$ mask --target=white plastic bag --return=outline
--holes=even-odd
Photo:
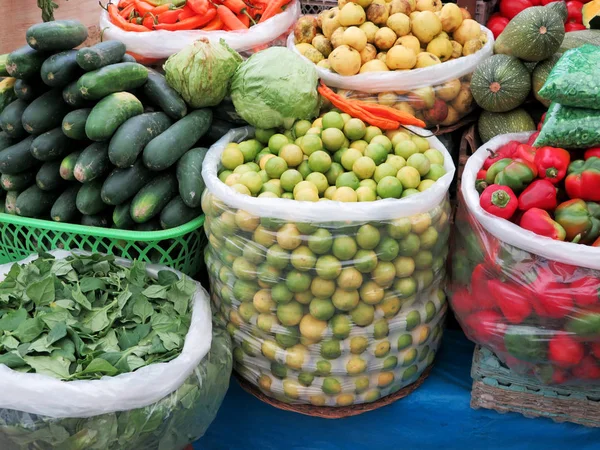
[[[100,29],[105,31],[103,37],[107,40],[117,40],[123,42],[126,46],[128,51],[147,58],[158,59],[164,59],[179,51],[186,46],[203,37],[217,42],[221,39],[225,40],[229,46],[240,53],[253,52],[253,48],[259,48],[265,45],[269,46],[283,36],[280,45],[285,45],[285,37],[300,15],[300,4],[299,0],[294,0],[285,11],[260,24],[255,25],[246,31],[214,31],[208,32],[199,30],[179,31],[174,32],[162,30],[147,32],[131,32],[123,30],[111,22],[107,12],[103,11],[100,16]]]

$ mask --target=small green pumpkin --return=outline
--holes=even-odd
[[[535,131],[536,127],[532,118],[524,109],[520,108],[504,113],[496,113],[485,111],[481,113],[478,123],[479,134],[482,142],[487,142],[498,135],[530,131]]]
[[[481,62],[473,74],[471,82],[471,92],[477,104],[485,110],[493,112],[504,112],[509,111],[521,105],[527,97],[531,89],[531,80],[529,70],[519,59],[506,55],[495,55]]]
[[[560,55],[556,54],[546,60],[539,63],[535,68],[532,75],[532,87],[535,98],[547,108],[550,105],[551,101],[543,98],[539,96],[539,92],[545,83],[552,69],[560,58]]]

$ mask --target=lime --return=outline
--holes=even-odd
[[[244,141],[239,144],[238,148],[244,156],[244,161],[246,162],[253,161],[256,156],[263,148],[262,144],[258,140],[254,139],[249,139],[251,140]]]
[[[313,127],[323,128],[322,119],[320,116],[319,118],[315,119],[312,124]]]
[[[218,176],[219,180],[225,183],[225,181],[229,175],[233,174],[234,173],[230,170],[223,170]]]
[[[336,285],[335,281],[331,280],[326,280],[319,277],[315,277],[311,283],[311,292],[315,297],[320,298],[327,298],[331,296],[335,291]]]
[[[293,251],[291,255],[291,263],[293,267],[300,271],[307,271],[313,268],[316,262],[316,258],[314,254],[308,247],[304,246],[300,246]]]
[[[410,218],[412,231],[417,234],[420,234],[426,231],[431,225],[432,221],[431,216],[427,213],[423,213],[414,215]]]
[[[372,177],[374,172],[375,172],[376,166],[375,162],[369,157],[365,156],[360,156],[354,163],[352,167],[352,171],[356,174],[359,179],[368,179]]]
[[[276,238],[276,233],[268,229],[264,226],[258,226],[255,230],[252,239],[257,243],[265,247],[269,247],[275,242]]]
[[[342,266],[339,260],[335,256],[329,255],[318,257],[315,267],[318,276],[327,280],[332,280],[337,278],[341,272]]]
[[[254,160],[255,163],[259,164],[262,158],[266,155],[270,155],[272,154],[268,148],[264,148],[266,149],[261,150],[256,156]]]
[[[319,200],[319,194],[314,192],[314,191],[309,189],[305,189],[299,191],[294,194],[294,199],[298,201],[318,202]]]
[[[428,323],[433,319],[436,313],[436,308],[434,303],[430,301],[428,301],[425,306],[426,308],[426,317],[425,322]]]
[[[365,224],[360,227],[357,232],[356,237],[356,241],[359,247],[363,249],[373,250],[379,244],[380,240],[380,233],[378,229],[374,226],[369,224]]]
[[[419,192],[422,192],[432,187],[435,183],[436,182],[430,179],[423,179],[417,188],[418,193]]]
[[[336,185],[336,181],[339,175],[340,176],[343,172],[344,174],[344,169],[342,165],[336,162],[332,162],[332,163],[329,169],[325,174],[326,177],[329,184],[329,185],[334,186]]]
[[[295,345],[299,342],[299,335],[297,327],[284,327],[285,332],[276,333],[275,338],[276,342],[281,346],[285,348],[289,348]],[[271,370],[272,372],[273,367],[272,365]],[[277,328],[282,328],[281,326]]]
[[[323,358],[332,360],[341,357],[341,349],[340,342],[335,339],[330,340],[326,340],[321,342],[320,349],[320,353]]]
[[[340,164],[341,164],[342,159],[343,155],[348,149],[349,148],[342,148],[336,151],[335,151],[332,158],[333,162]]]
[[[290,141],[285,135],[281,134],[274,134],[269,138],[268,145],[269,149],[272,154],[278,155],[281,149],[286,145],[290,143]]]
[[[253,304],[256,310],[260,313],[270,313],[275,307],[275,303],[272,298],[270,291],[266,289],[262,289],[255,294],[253,298]]]
[[[333,199],[333,196],[337,190],[338,189],[334,186],[329,186],[326,190],[324,194],[324,199],[331,200]]]
[[[343,119],[345,124],[352,118],[349,114],[345,113],[340,113],[340,114]]]
[[[348,148],[343,154],[341,160],[341,164],[345,169],[349,171],[353,170],[353,166],[356,161],[363,156],[359,150],[352,148]]]
[[[396,292],[399,297],[405,298],[410,296],[416,293],[417,285],[414,278],[410,277],[401,278],[397,280],[394,284],[393,288]]]
[[[389,198],[400,198],[402,193],[403,187],[402,183],[395,177],[391,176],[387,176],[380,180],[377,186],[377,193],[382,199]]]
[[[275,155],[268,153],[270,154],[264,154],[266,155],[262,156],[259,162],[259,167],[264,170],[267,162],[270,159],[275,157]]]
[[[295,186],[303,180],[303,178],[299,171],[293,169],[289,169],[281,174],[280,182],[281,186],[284,190],[288,192],[292,192]]]
[[[373,322],[374,318],[375,310],[373,306],[362,302],[359,302],[357,306],[350,313],[351,318],[356,325],[364,327],[369,325]]]
[[[387,237],[382,238],[380,242],[375,251],[381,261],[385,261],[387,262],[392,261],[398,256],[399,250],[399,246],[398,242],[394,239],[386,236]]]
[[[318,150],[313,153],[309,156],[308,163],[310,169],[314,172],[318,172],[324,174],[331,168],[332,162],[330,155],[324,151]]]
[[[360,297],[358,291],[346,291],[340,288],[335,291],[335,292],[332,296],[332,301],[336,308],[341,311],[349,311],[353,309],[358,305]]]
[[[296,222],[296,225],[299,231],[303,234],[311,234],[315,232],[318,228],[319,227],[314,224],[309,222]]]
[[[317,186],[313,183],[309,181],[301,181],[294,187],[293,192],[294,196],[296,197],[298,193],[299,192],[303,190],[310,190],[314,192],[318,197],[318,191],[319,193]]]
[[[390,350],[391,346],[389,341],[385,339],[385,341],[378,342],[375,348],[375,351],[373,352],[377,358],[382,358],[390,352]]]
[[[394,373],[392,372],[380,372],[378,376],[377,381],[379,388],[383,388],[387,387],[393,383],[394,379]]]
[[[269,175],[267,174],[266,170],[259,170],[258,173],[260,175],[263,182],[264,183],[268,182],[270,179]]]
[[[388,154],[392,149],[393,148],[392,143],[390,139],[384,135],[378,135],[373,137],[369,143],[370,144],[378,144],[382,145],[385,149]]]
[[[364,179],[359,182],[359,187],[366,187],[374,191],[376,190],[377,184],[373,179]]]
[[[299,293],[295,293],[294,298],[296,301],[304,305],[308,305],[312,301],[313,297],[311,292],[309,290]]]
[[[417,327],[421,323],[421,319],[419,311],[414,310],[407,314],[406,319],[406,331],[410,331]]]
[[[308,236],[308,246],[310,250],[317,254],[321,255],[327,253],[330,249],[333,242],[331,233],[327,229],[323,228],[318,228],[312,235]]]
[[[386,162],[376,167],[373,178],[374,178],[375,182],[379,183],[382,179],[388,176],[395,177],[398,171],[394,166]]]
[[[234,260],[232,268],[233,272],[238,279],[248,281],[252,280],[256,278],[256,265],[248,261],[244,257],[239,257]]]
[[[276,237],[278,243],[283,249],[288,250],[293,250],[299,246],[302,242],[302,238],[301,234],[295,225],[296,224],[288,223],[281,227],[278,231]]]
[[[336,378],[332,377],[328,377],[323,380],[322,389],[323,393],[324,393],[328,395],[336,395],[340,393],[342,388],[340,383]]]
[[[356,253],[358,249],[356,242],[352,237],[348,236],[339,236],[334,239],[332,248],[332,252],[334,256],[340,260],[345,261],[350,260]]]
[[[287,303],[291,301],[293,297],[293,292],[289,290],[285,283],[279,283],[271,287],[271,295],[272,299],[275,303],[280,304]]]
[[[419,152],[423,153],[430,148],[429,144],[427,140],[419,136],[415,135],[413,135],[412,137],[411,135],[411,139],[415,144]]]
[[[281,198],[286,199],[288,199],[293,200],[294,198],[293,194],[290,192],[284,192],[281,196]]]
[[[361,186],[356,190],[357,198],[358,202],[371,202],[376,200],[377,198],[376,191],[370,188],[365,186]]]
[[[349,187],[341,187],[336,189],[332,196],[332,201],[347,202],[358,202],[358,196],[356,191]]]
[[[240,194],[247,195],[252,195],[251,192],[248,187],[242,184],[238,183],[235,184],[230,187],[235,191]]]
[[[326,149],[330,151],[336,151],[343,147],[346,139],[343,132],[339,129],[335,128],[329,128],[322,131],[321,137],[323,144]]]
[[[276,129],[256,129],[255,132],[255,138],[261,143],[265,145],[268,145],[270,138],[276,133]]]
[[[371,143],[369,142],[376,136],[381,135],[383,134],[381,130],[377,127],[373,126],[367,126],[365,136],[362,138],[367,142]]]
[[[358,189],[359,185],[359,180],[356,175],[352,172],[346,172],[340,175],[339,175],[336,181],[336,187],[339,188],[344,187],[348,187],[354,190]]]
[[[364,372],[367,368],[367,363],[364,359],[357,356],[353,356],[346,362],[346,372],[352,376],[357,375]]]
[[[368,348],[369,344],[369,339],[364,336],[353,336],[350,341],[350,352],[354,354],[360,354],[364,352]]]
[[[359,394],[367,390],[369,386],[370,381],[368,376],[359,376],[361,377],[356,377],[354,381],[355,385],[355,391],[358,395]]]
[[[362,273],[368,273],[374,270],[378,263],[378,259],[376,254],[374,251],[366,250],[360,249],[362,250],[358,250],[354,257],[353,263],[357,270],[358,270]]]
[[[304,154],[303,155],[302,149],[298,146],[294,144],[288,144],[283,146],[279,152],[279,156],[285,160],[289,167],[296,167],[302,163]]]
[[[420,249],[430,249],[437,243],[439,235],[438,231],[434,227],[429,227],[419,236],[420,240]]]
[[[411,334],[404,334],[399,336],[398,340],[397,345],[399,351],[407,348],[411,346],[413,342],[413,339]]]
[[[425,177],[427,180],[431,180],[436,181],[440,178],[446,174],[446,172],[445,168],[441,165],[432,163],[430,166],[429,172],[426,173]]]
[[[339,314],[332,317],[329,323],[333,334],[337,339],[344,339],[348,337],[350,333],[352,326],[349,317],[345,314]]]
[[[302,150],[305,155],[309,156],[316,151],[322,150],[323,144],[319,135],[315,135],[311,134],[312,135],[305,135],[302,141],[300,146]]]
[[[334,111],[330,111],[322,116],[322,124],[324,129],[335,128],[341,130],[344,128],[344,120],[340,113]]]
[[[383,163],[387,158],[388,153],[383,145],[376,143],[370,143],[366,148],[364,154],[374,160],[376,165]]]
[[[337,283],[339,287],[345,290],[357,290],[361,286],[363,281],[363,277],[361,273],[357,269],[353,267],[345,267],[340,274],[337,280]]]
[[[352,142],[349,147],[349,148],[353,148],[359,150],[363,155],[368,144],[366,141],[362,140],[359,140]]]
[[[433,256],[430,250],[421,250],[414,256],[415,266],[417,270],[427,269],[431,267],[433,263]]]
[[[413,189],[412,188],[404,190],[402,195],[401,198],[409,197],[420,193],[421,192],[417,189]]]
[[[310,288],[311,279],[310,275],[296,270],[291,270],[286,277],[286,285],[290,291],[296,293],[305,291]]]
[[[398,171],[396,177],[402,184],[405,189],[413,189],[418,187],[421,181],[419,172],[416,168],[409,166],[405,166]]]
[[[383,299],[385,294],[384,289],[379,286],[373,281],[368,281],[362,285],[359,292],[361,300],[367,304],[372,305],[377,304]]]
[[[231,173],[227,178],[225,181],[225,184],[229,185],[227,186],[232,186],[239,183],[239,179],[241,178],[241,174],[237,173]]]
[[[294,326],[299,324],[303,316],[303,308],[301,304],[292,301],[288,303],[280,304],[277,307],[277,317],[282,325],[287,326]]]
[[[392,144],[395,148],[398,143],[402,141],[409,140],[410,140],[410,135],[406,132],[402,131],[397,133],[392,137]]]
[[[293,129],[295,136],[299,137],[304,136],[307,132],[312,126],[312,123],[307,120],[299,120],[294,123]]]
[[[259,289],[258,285],[253,281],[247,281],[241,279],[234,281],[233,290],[233,294],[236,300],[243,302],[249,302],[253,300],[254,295]]]
[[[308,160],[303,160],[299,166],[297,168],[298,171],[304,179],[312,172],[308,164]]]
[[[329,186],[326,176],[321,173],[317,172],[312,172],[314,173],[309,174],[305,181],[313,183],[317,187],[319,195],[322,195]]]
[[[286,129],[283,134],[287,137],[290,142],[294,142],[296,138],[294,135],[293,130],[289,129]]]
[[[361,120],[356,118],[350,118],[345,124],[343,130],[345,135],[349,140],[354,141],[362,139],[366,133],[366,127],[365,123]]]
[[[400,278],[408,277],[408,276],[412,275],[415,269],[415,263],[413,259],[409,257],[400,256],[394,260],[394,264],[396,271],[396,276]]]
[[[245,164],[242,164],[234,169],[233,173],[235,174],[239,174],[240,176],[245,173],[249,172],[254,171],[253,168]]]
[[[298,379],[299,383],[306,387],[310,386],[312,383],[314,379],[314,375],[308,372],[302,372],[298,375]]]
[[[269,159],[265,165],[265,170],[268,176],[272,179],[279,179],[282,175],[288,168],[286,161],[280,157],[275,157],[270,159]]]
[[[238,166],[244,163],[244,156],[242,152],[236,147],[228,147],[223,150],[221,157],[221,161],[223,165],[226,169],[233,170]]]
[[[433,164],[437,164],[443,166],[444,162],[444,157],[442,153],[438,150],[436,149],[429,149],[424,152],[424,155],[428,158],[432,165]]]
[[[372,272],[372,280],[380,286],[384,287],[390,285],[394,279],[395,275],[395,268],[393,264],[389,262],[380,261],[377,266]]]
[[[406,160],[414,154],[418,153],[418,148],[412,140],[405,140],[399,142],[396,146],[394,150],[395,155],[400,156]]]
[[[425,176],[429,172],[431,164],[428,159],[425,155],[420,153],[417,153],[410,156],[407,160],[407,165],[414,168],[418,171],[420,176]]]
[[[260,264],[265,260],[266,256],[263,247],[257,244],[253,241],[248,240],[245,245],[243,251],[243,257],[248,261],[254,264]]]
[[[330,299],[316,298],[311,301],[309,308],[310,314],[319,320],[323,320],[327,321],[334,315],[335,311],[335,307]]]
[[[410,233],[403,239],[398,242],[399,246],[399,254],[402,256],[408,256],[412,257],[416,255],[420,248],[420,240],[418,235]]]
[[[266,192],[268,193],[272,193],[277,197],[281,197],[281,196],[283,192],[281,188],[280,183],[273,183],[273,181],[280,181],[278,180],[270,180],[263,184],[261,191],[261,194]]]

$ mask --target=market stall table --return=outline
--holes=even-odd
[[[234,379],[217,417],[204,437],[194,445],[194,450],[256,449],[267,450],[284,449],[354,450],[375,448],[379,450],[403,448],[408,449],[441,448],[450,449],[528,449],[532,447],[553,449],[572,448],[583,450],[599,448],[600,430],[564,423],[555,423],[547,419],[528,419],[515,413],[501,414],[486,410],[472,410],[469,405],[471,384],[470,371],[473,346],[459,331],[446,331],[441,352],[430,375],[421,388],[408,397],[384,408],[358,416],[340,420],[318,419],[276,409],[259,401],[245,392]]]

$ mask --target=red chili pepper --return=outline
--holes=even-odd
[[[590,345],[591,353],[598,359],[600,359],[600,343],[591,342]]]
[[[595,247],[600,247],[600,237],[591,245]]]
[[[148,13],[143,19],[143,20],[142,24],[146,27],[150,29],[154,29],[156,24],[156,20],[155,16],[151,13]]]
[[[465,319],[466,333],[473,340],[484,345],[488,345],[502,342],[506,327],[502,315],[495,311],[484,310],[473,313]]]
[[[599,157],[600,159],[600,147],[594,147],[585,151],[584,156],[584,160],[587,160],[592,157]]]
[[[591,157],[585,161],[581,160],[574,161],[568,168],[568,175],[565,181],[565,186],[568,196],[573,199],[582,199],[588,201],[600,201],[600,158],[596,157]]]
[[[519,196],[519,209],[525,211],[533,208],[537,208],[545,210],[552,211],[558,206],[557,197],[557,189],[551,182],[546,179],[537,179],[530,184]]]
[[[531,314],[532,310],[531,304],[528,297],[524,291],[517,286],[510,284],[504,283],[496,279],[488,281],[487,285],[490,293],[492,295],[507,321],[513,324],[517,324],[521,323]]]
[[[569,285],[557,282],[553,273],[548,268],[540,268],[537,272],[535,280],[531,283],[530,288],[533,291],[535,299],[533,306],[538,316],[560,319],[573,314],[574,302]]]
[[[223,28],[223,24],[220,18],[217,16],[210,22],[205,26],[201,29],[204,31],[213,31],[222,30]]]
[[[494,300],[489,294],[487,282],[491,277],[486,267],[482,262],[475,267],[471,276],[471,292],[474,303],[473,310],[491,309],[495,309],[496,307]]]
[[[527,8],[534,6],[533,2],[530,0],[501,0],[500,5],[500,12],[502,16],[511,19]]]
[[[135,3],[135,8],[138,12],[140,16],[144,16],[149,13],[154,9],[154,6],[144,1],[140,0],[135,0],[134,5]]]
[[[187,0],[186,4],[186,8],[188,6],[198,15],[204,15],[208,10],[210,5],[208,1],[209,0]]]
[[[527,144],[520,144],[517,148],[516,155],[515,153],[515,158],[519,158],[523,160],[527,161],[533,164],[535,159],[537,149]]]
[[[539,134],[539,131],[532,134],[527,142],[527,145],[533,146],[533,145],[535,142],[540,133]]]
[[[565,25],[565,32],[571,32],[578,31],[582,31],[587,29],[584,25],[579,23],[574,23],[570,22],[566,24]]]
[[[509,19],[501,16],[490,17],[486,25],[486,26],[493,33],[495,40],[502,33],[510,21]]]
[[[121,10],[119,14],[124,18],[126,19],[130,19],[131,14],[134,9],[135,5],[133,4],[131,4]]]
[[[571,0],[566,2],[567,12],[568,14],[567,19],[567,23],[582,24],[583,19],[582,15],[582,11],[584,4],[579,1]]]
[[[216,9],[213,8],[208,10],[204,16],[194,16],[176,23],[174,24],[159,24],[155,26],[155,29],[160,30],[176,31],[181,30],[191,30],[199,28],[208,23],[216,16]]]
[[[158,15],[158,22],[160,23],[164,23],[173,24],[177,22],[180,14],[182,10],[174,9],[173,10],[169,10],[162,13]]]
[[[486,170],[490,167],[496,162],[502,159],[508,158],[512,159],[515,155],[520,142],[516,141],[512,141],[507,144],[494,151],[487,149],[490,154],[484,162],[482,169]]]
[[[515,212],[518,206],[518,200],[512,189],[507,186],[491,185],[484,190],[480,197],[480,205],[484,211],[501,218],[510,219]]]
[[[545,146],[538,149],[535,155],[535,164],[538,170],[538,176],[543,179],[547,179],[555,184],[559,183],[566,175],[570,162],[570,153],[564,149]]]
[[[186,4],[183,9],[181,9],[179,13],[178,20],[181,21],[194,16],[197,15],[195,11],[190,7]]]
[[[600,379],[600,367],[597,360],[593,357],[588,355],[582,358],[578,366],[572,368],[572,373],[576,379],[581,380],[596,380]]]
[[[564,241],[565,239],[566,233],[563,227],[558,223],[554,221],[547,211],[537,208],[530,208],[522,216],[519,224],[522,228],[533,232],[539,235],[551,238],[555,240]]]
[[[555,364],[562,367],[568,367],[578,365],[584,356],[584,345],[565,334],[561,333],[554,336],[550,341],[548,345],[548,356],[550,361]]]

